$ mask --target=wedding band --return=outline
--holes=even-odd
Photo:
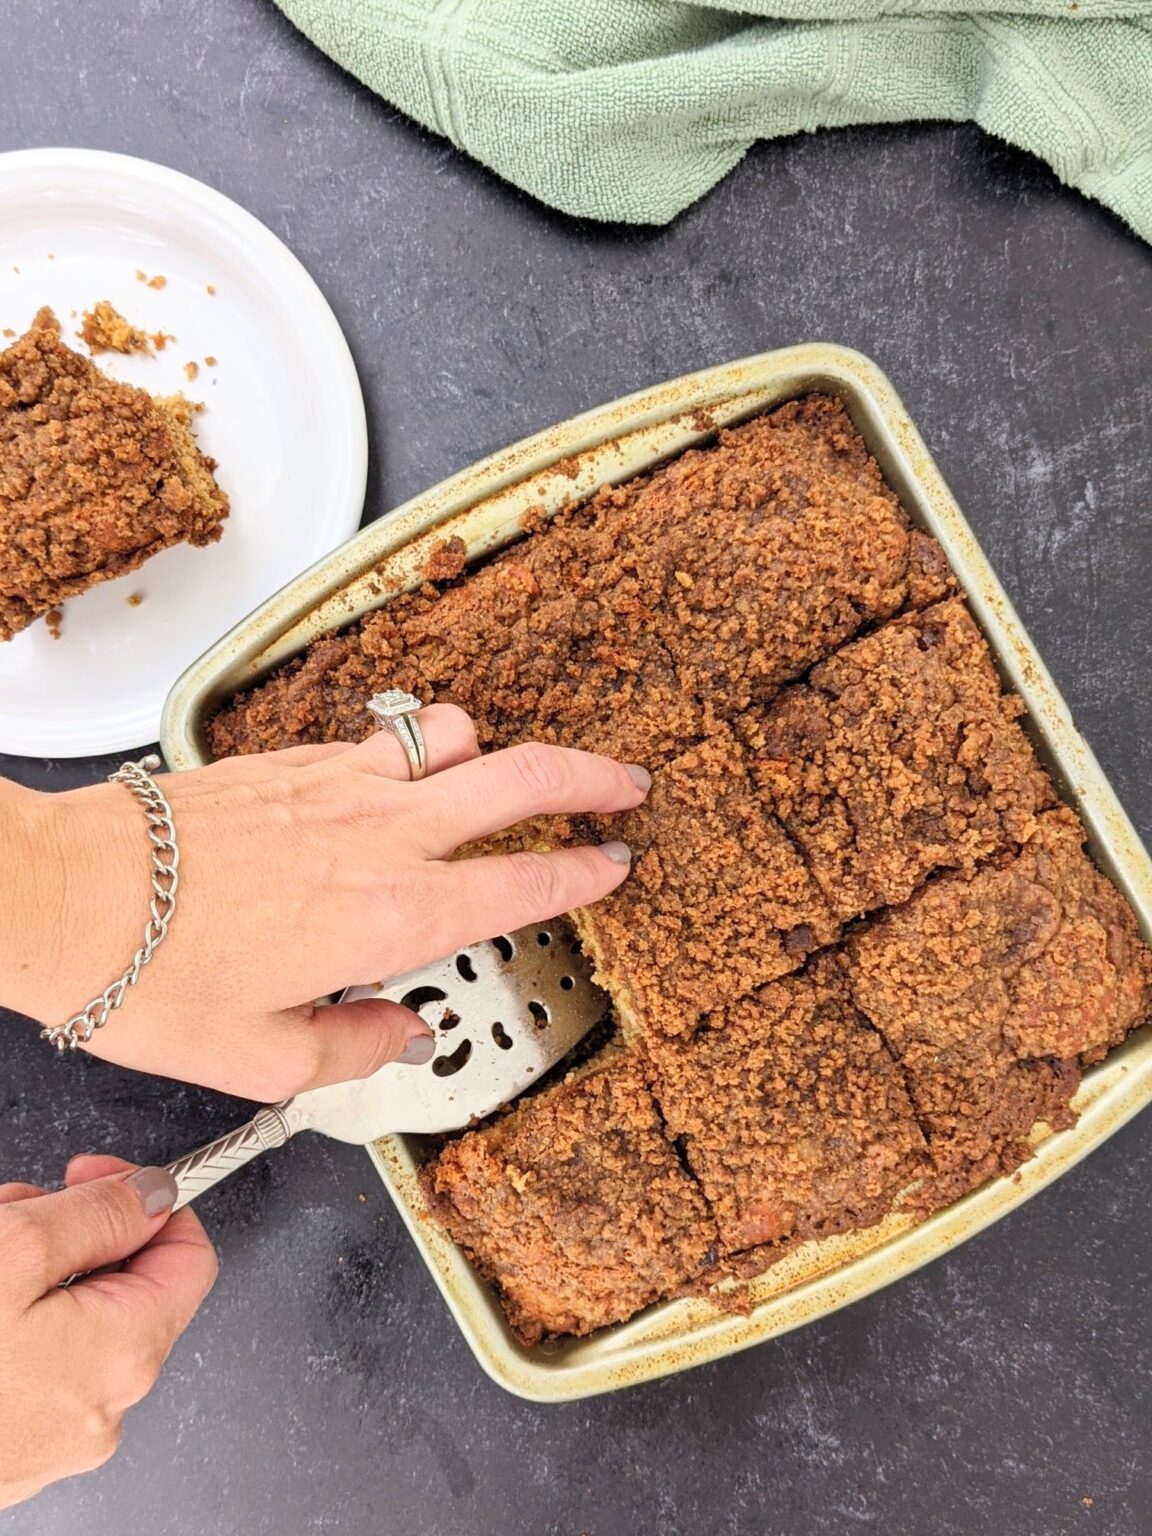
[[[378,722],[379,728],[392,734],[400,742],[408,761],[411,781],[416,781],[424,778],[427,768],[426,748],[420,726],[415,717],[423,707],[422,702],[409,693],[395,689],[390,689],[369,699],[366,707]]]

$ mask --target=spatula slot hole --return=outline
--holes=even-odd
[[[569,975],[565,975],[560,978],[559,984],[562,990],[567,991],[571,991],[575,985],[574,978]]]
[[[512,941],[507,935],[499,935],[491,941],[501,957],[506,963],[514,959],[515,949]]]
[[[548,947],[552,941],[552,935],[547,931],[541,930],[537,932],[536,939],[539,946],[544,947]]]
[[[546,1005],[538,999],[528,1000],[527,1006],[532,1017],[534,1025],[537,1029],[543,1029],[550,1021],[550,1013]]]
[[[401,1006],[417,1012],[430,1003],[447,1001],[447,994],[442,990],[430,984],[412,989],[403,996],[400,1001]]]
[[[453,1075],[461,1070],[467,1063],[472,1053],[472,1041],[466,1038],[460,1042],[459,1046],[450,1054],[436,1058],[432,1064],[432,1073],[441,1078]]]
[[[457,971],[463,980],[467,982],[476,982],[477,976],[471,959],[465,952],[457,955],[455,963]]]
[[[496,1045],[503,1050],[508,1050],[512,1048],[514,1042],[501,1022],[496,1020],[491,1027],[492,1036]]]
[[[449,1031],[457,1026],[461,1021],[460,1015],[450,1008],[445,1010],[443,1017],[440,1021],[439,1028],[445,1032]]]

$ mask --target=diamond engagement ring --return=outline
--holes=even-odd
[[[388,731],[398,739],[408,760],[411,780],[420,780],[425,776],[427,767],[425,742],[416,716],[423,707],[421,701],[411,694],[397,689],[390,689],[369,699],[366,706],[377,721],[380,729]]]

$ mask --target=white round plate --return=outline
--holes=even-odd
[[[86,351],[75,335],[81,312],[105,298],[138,327],[176,336],[155,358],[102,353],[94,360],[107,374],[161,394],[180,392],[206,406],[193,428],[232,504],[220,542],[202,550],[183,545],[162,552],[136,571],[65,602],[62,638],[54,640],[42,620],[0,647],[0,752],[71,758],[134,747],[155,740],[166,693],[185,668],[247,613],[356,530],[362,513],[368,457],[364,406],[355,367],[338,323],[312,278],[281,242],[249,213],[201,183],[153,163],[114,154],[77,149],[39,149],[0,154],[0,326],[21,334],[44,303],[55,309],[69,344]],[[137,270],[167,279],[158,290],[137,279]],[[199,375],[189,382],[183,365],[196,361]]]

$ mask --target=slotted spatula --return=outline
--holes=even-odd
[[[378,996],[417,1010],[434,1029],[438,1050],[431,1064],[417,1067],[388,1064],[369,1078],[311,1090],[258,1111],[248,1123],[168,1165],[179,1185],[178,1210],[267,1150],[279,1147],[300,1131],[309,1130],[361,1146],[391,1132],[443,1133],[486,1117],[524,1091],[567,1054],[609,1011],[608,997],[591,981],[589,964],[562,920],[527,928],[469,947],[434,965],[379,986],[349,988],[341,1001]]]

